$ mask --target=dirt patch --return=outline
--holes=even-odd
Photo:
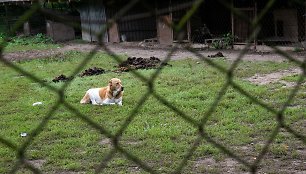
[[[46,160],[39,159],[37,160],[27,160],[27,162],[34,166],[36,168],[41,169],[43,165],[46,161]]]
[[[297,153],[301,156],[306,157],[306,149],[300,149],[302,150],[297,150]],[[306,166],[306,163],[305,164]]]
[[[301,160],[291,160],[289,161],[284,159],[276,158],[271,159],[266,158],[260,163],[262,164],[258,171],[258,173],[273,173],[290,174],[305,174],[306,168],[303,166],[306,166],[306,163]]]
[[[161,66],[172,66],[167,63],[163,63],[159,58],[152,56],[154,57],[147,58],[137,57],[139,58],[133,57],[128,57],[126,61],[123,62],[118,65],[118,69],[115,70],[115,72],[124,72],[137,69],[150,69],[157,68]]]
[[[194,166],[195,168],[199,168],[201,166],[205,166],[210,167],[216,165],[217,163],[211,156],[210,158],[198,159],[198,160],[194,162]]]
[[[212,58],[221,57],[225,57],[221,52],[216,52],[218,53],[211,55],[206,56]]]
[[[123,72],[127,72],[131,70],[144,69],[152,69],[157,68],[163,66],[171,66],[170,64],[162,62],[159,58],[153,56],[153,57],[148,58],[144,58],[138,57],[139,58],[133,57],[126,58],[128,59],[118,65],[117,69],[113,70],[113,72],[117,72],[118,73]],[[79,74],[80,77],[98,75],[103,74],[107,72],[107,71],[101,68],[95,67],[93,67],[85,70]],[[71,77],[68,77],[62,74],[53,79],[52,81],[56,83],[59,82],[68,81],[72,79]]]
[[[279,80],[278,82],[284,85],[282,86],[285,87],[293,87],[297,85],[297,83],[295,82],[288,82],[284,80]]]
[[[133,140],[122,140],[120,143],[124,145],[134,145],[135,146],[143,144],[143,141]]]
[[[90,44],[82,44],[76,43],[68,42],[64,43],[62,47],[53,49],[45,50],[34,50],[24,51],[9,53],[4,53],[3,57],[8,60],[14,61],[32,59],[47,57],[58,54],[64,53],[68,51],[77,51],[88,52],[96,48],[98,45]],[[162,60],[168,56],[169,52],[172,47],[165,47],[143,48],[138,46],[138,42],[135,47],[132,43],[121,43],[117,44],[106,44],[107,48],[116,54],[121,55],[125,55],[131,57],[149,57],[153,55],[160,58]],[[286,59],[281,55],[271,52],[267,55],[260,52],[249,51],[243,56],[243,60],[254,61],[274,61],[281,62],[288,59]],[[198,57],[193,53],[186,50],[182,47],[173,53],[171,57],[173,60],[189,58],[198,59]],[[240,55],[240,50],[222,50],[223,54],[226,54],[226,59],[230,60],[234,60]],[[216,54],[220,51],[216,50],[199,50],[196,52],[205,57]],[[289,52],[292,57],[296,59],[302,60],[305,56],[306,52],[297,53]],[[100,45],[98,51],[101,52],[106,52]]]
[[[211,157],[207,158],[201,158],[194,162],[194,168],[201,171],[198,172],[213,173],[242,173],[242,171],[238,172],[237,172],[240,165],[237,161],[231,158],[225,158],[224,160],[218,161],[217,161]],[[245,173],[247,173],[246,171]]]
[[[285,86],[290,87],[294,86],[296,84],[294,83],[283,81],[281,81],[281,78],[292,75],[296,74],[300,74],[301,72],[301,70],[297,68],[293,69],[285,70],[268,74],[256,74],[252,77],[245,79],[254,84],[261,85],[266,85],[272,83],[280,82],[284,84]]]
[[[100,140],[98,144],[105,146],[106,145],[107,146],[111,146],[112,144],[110,139],[109,138],[105,138],[101,140],[101,142]]]
[[[80,77],[89,76],[98,75],[106,73],[106,71],[105,70],[101,68],[93,67],[94,68],[90,68],[85,70],[80,74],[79,75]],[[72,79],[71,77],[66,77],[68,76],[62,74],[58,76],[53,79],[52,78],[52,82],[56,83],[59,82],[63,82],[68,81]]]
[[[79,75],[80,77],[89,76],[98,75],[106,73],[106,72],[105,70],[101,68],[93,67],[94,68],[90,68],[85,70]]]
[[[62,171],[60,172],[55,172],[58,174],[84,174],[87,172],[81,172],[77,171],[79,172],[71,171]]]
[[[142,171],[142,169],[140,167],[136,166],[132,166],[128,167],[128,169],[130,172],[131,173],[141,173]]]
[[[231,158],[226,158],[225,160],[221,162],[221,166],[225,166],[227,167],[226,172],[229,173],[235,173],[236,169],[235,168],[239,166],[239,163],[235,160]]]
[[[52,80],[54,83],[67,81],[71,80],[71,78],[66,76],[62,74],[56,77]]]
[[[306,133],[306,121],[305,117],[303,118],[302,118],[303,116],[301,115],[301,120],[299,120],[291,124],[291,126],[294,130],[303,135],[305,135]],[[301,106],[301,105],[298,107],[303,107],[305,108],[306,106],[304,105]],[[305,156],[306,158],[306,153]]]
[[[250,169],[237,161],[231,158],[226,158],[222,160],[218,161],[217,161],[211,157],[207,157],[209,158],[203,158],[199,159],[196,161],[194,161],[194,170],[192,171],[196,171],[200,173],[231,173],[247,174]],[[291,174],[295,173],[300,174],[305,174],[306,168],[305,169],[306,163],[306,162],[302,161],[303,160],[296,159],[288,161],[288,159],[276,158],[272,156],[268,155],[267,154],[263,160],[262,160],[258,169],[258,173],[286,173]],[[250,160],[253,161],[255,160]]]

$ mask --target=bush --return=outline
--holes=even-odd
[[[222,40],[220,40],[212,42],[212,47],[216,49],[226,49],[232,46],[234,41],[234,36],[230,33],[226,33],[228,34],[223,35]]]
[[[41,33],[38,34],[33,36],[21,36],[7,37],[7,35],[3,33],[0,33],[0,39],[1,43],[6,37],[8,39],[9,43],[9,45],[26,45],[39,44],[43,44],[52,43],[52,39]]]
[[[13,37],[10,43],[14,44],[23,45],[40,44],[44,44],[53,42],[52,41],[52,39],[48,37],[41,33],[38,34],[34,36],[17,36]]]
[[[2,43],[4,39],[5,37],[6,39],[6,34],[2,33],[0,33],[0,42]]]

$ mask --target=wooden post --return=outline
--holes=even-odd
[[[232,36],[234,37],[234,41],[235,43],[235,38],[234,25],[234,17],[233,10],[231,10],[231,24]],[[234,9],[234,5],[233,0],[231,0],[232,9],[233,7]]]
[[[187,36],[188,42],[191,42],[191,28],[190,19],[188,19],[187,24]]]
[[[254,16],[256,20],[257,18],[257,2],[258,1],[254,0]],[[257,36],[255,36],[254,39],[254,50],[256,50],[257,44]],[[256,29],[257,28],[253,29],[256,30]]]
[[[172,6],[172,2],[173,1],[169,0],[169,10],[170,14],[169,12],[170,21],[169,19],[169,24],[172,24],[173,23],[173,19]],[[173,27],[170,27],[171,31],[171,45],[173,42],[174,38],[174,34]]]
[[[117,43],[121,41],[120,40],[119,35],[117,22],[114,22],[112,26],[110,27],[108,31],[109,31],[109,42],[113,43]]]
[[[158,40],[160,44],[165,45],[171,45],[173,42],[173,29],[167,24],[171,22],[171,18],[170,15],[163,15],[165,16],[160,16],[157,20],[157,30]]]
[[[8,13],[7,15],[8,11],[6,3],[4,6],[5,8],[5,21],[7,25],[7,31],[8,29],[7,33],[12,34],[11,31],[11,29],[8,18]]]
[[[297,8],[297,16],[298,32],[298,41],[304,41],[305,39],[305,34],[306,36],[305,29],[305,6],[300,6],[298,7]]]
[[[23,25],[23,29],[24,35],[29,36],[31,34],[30,25],[29,21],[26,21]]]

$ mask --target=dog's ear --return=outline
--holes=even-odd
[[[109,83],[110,87],[112,84],[112,80],[110,80]]]

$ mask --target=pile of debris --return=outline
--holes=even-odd
[[[222,57],[226,57],[220,52],[217,53],[213,55],[209,55],[207,56],[211,58]]]
[[[60,76],[54,78],[52,81],[55,83],[62,81],[67,81],[71,80],[71,78],[64,76],[66,75],[61,74]]]
[[[123,72],[127,72],[131,70],[142,69],[150,69],[157,68],[163,66],[173,66],[169,64],[162,62],[160,59],[153,56],[153,57],[148,58],[144,58],[138,57],[140,58],[132,57],[128,57],[127,60],[119,64],[113,72],[119,73]],[[95,67],[84,70],[82,73],[79,74],[80,77],[97,75],[107,73],[107,71],[101,68],[100,68]],[[55,82],[66,81],[73,79],[70,77],[66,77],[65,75],[61,74],[60,76],[56,77],[51,81]]]
[[[81,77],[86,76],[91,76],[95,75],[104,74],[106,71],[105,70],[101,68],[94,67],[92,68],[86,69],[86,70],[82,72],[79,76]]]
[[[148,58],[144,58],[138,57],[140,58],[132,57],[128,57],[126,61],[125,61],[120,64],[119,65],[117,70],[114,71],[116,72],[125,72],[130,70],[139,69],[150,69],[157,68],[161,66],[166,66],[170,64],[166,63],[163,63],[160,59],[153,56],[153,57]]]

